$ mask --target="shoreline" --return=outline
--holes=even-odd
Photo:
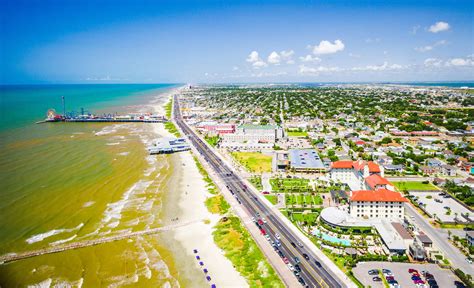
[[[207,185],[197,167],[191,151],[170,154],[169,158],[172,165],[173,172],[168,182],[168,192],[163,196],[162,224],[166,225],[171,223],[201,220],[201,221],[179,228],[159,236],[165,240],[175,256],[175,266],[178,271],[178,280],[186,282],[184,286],[199,287],[215,284],[219,287],[248,287],[247,281],[233,266],[230,260],[225,257],[224,253],[215,243],[213,233],[214,227],[220,219],[221,215],[209,213],[204,201],[209,197],[215,196],[208,192]],[[171,97],[180,88],[176,88],[164,95],[160,96],[160,100],[155,100],[151,104],[157,113],[164,113],[164,107]],[[153,124],[153,129],[156,134],[162,137],[174,137],[165,129],[163,124]],[[206,282],[203,268],[208,269],[211,282]],[[200,267],[196,255],[200,257],[200,261],[204,262],[204,266]],[[194,254],[193,249],[197,249],[198,253]],[[177,217],[179,220],[171,220]]]

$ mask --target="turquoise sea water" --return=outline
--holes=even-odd
[[[147,103],[148,97],[154,93],[175,86],[171,84],[95,84],[93,85],[7,85],[0,86],[0,132],[13,128],[17,128],[30,125],[36,121],[43,120],[48,109],[52,108],[56,110],[58,114],[62,114],[62,104],[61,97],[64,96],[66,103],[66,111],[79,111],[83,108],[93,113],[104,112],[121,112],[122,107],[128,105],[133,105]]]

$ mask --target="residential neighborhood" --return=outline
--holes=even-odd
[[[474,198],[474,114],[471,90],[433,87],[414,87],[391,85],[345,85],[316,87],[300,85],[265,86],[253,85],[216,86],[191,86],[181,94],[181,110],[184,119],[212,146],[252,183],[269,201],[327,255],[341,270],[350,275],[366,262],[379,261],[390,263],[437,264],[448,277],[469,278],[474,276],[472,239]]]

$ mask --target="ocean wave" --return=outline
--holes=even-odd
[[[85,224],[81,223],[76,227],[68,229],[56,229],[43,233],[35,235],[25,240],[29,244],[31,244],[42,241],[45,239],[58,234],[66,232],[72,232],[78,230],[84,226],[84,225]]]
[[[85,203],[84,203],[82,207],[85,208],[92,206],[94,203],[95,205],[95,201],[89,201]]]
[[[52,245],[56,245],[65,243],[70,241],[76,238],[77,236],[77,234],[74,235],[68,238],[60,240],[50,243]]]
[[[111,146],[121,145],[120,144],[119,142],[113,142],[111,143],[106,143],[106,145]]]

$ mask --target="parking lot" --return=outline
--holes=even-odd
[[[378,282],[372,281],[373,276],[368,274],[368,271],[372,269],[387,269],[391,270],[395,279],[401,287],[417,287],[411,279],[411,275],[408,271],[408,269],[416,269],[420,274],[423,270],[433,274],[434,278],[437,282],[439,287],[455,287],[454,282],[459,280],[450,270],[442,269],[436,264],[422,264],[404,263],[382,262],[360,262],[353,270],[355,276],[365,287],[382,288],[384,287],[383,282]]]
[[[425,209],[432,217],[434,213],[442,222],[453,222],[456,215],[459,221],[466,221],[466,219],[460,215],[468,213],[472,215],[469,210],[451,198],[444,198],[440,195],[440,192],[410,192],[410,194],[418,198],[417,202],[421,202],[426,204]],[[450,211],[449,215],[446,214],[448,210],[444,207],[449,207],[451,211]],[[470,216],[471,220],[474,220],[472,216]]]

